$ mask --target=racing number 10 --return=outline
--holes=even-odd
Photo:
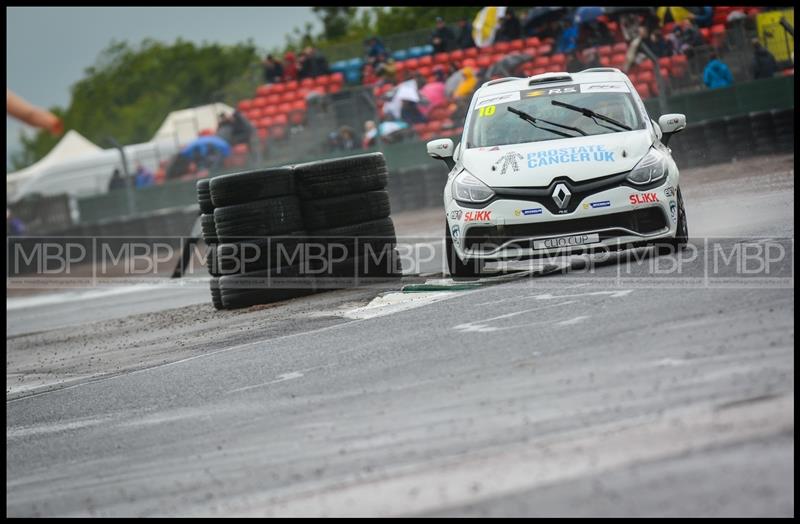
[[[483,117],[486,116],[491,116],[495,113],[496,107],[495,105],[491,105],[489,106],[481,107],[479,110],[479,116]]]

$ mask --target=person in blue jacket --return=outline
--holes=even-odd
[[[733,80],[730,70],[726,64],[720,60],[716,53],[711,55],[710,61],[709,61],[704,70],[703,77],[704,83],[708,88],[713,89],[732,86]]]

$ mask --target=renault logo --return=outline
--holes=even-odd
[[[560,209],[565,209],[568,205],[571,195],[571,193],[565,184],[560,183],[556,185],[552,195],[553,199]]]

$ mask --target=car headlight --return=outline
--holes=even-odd
[[[478,203],[485,202],[491,199],[495,193],[487,186],[475,177],[471,175],[466,171],[462,171],[454,180],[452,186],[452,192],[453,198],[459,201],[471,203]]]
[[[667,172],[667,161],[663,154],[655,150],[651,150],[634,168],[626,179],[634,184],[644,185],[658,180],[666,176]]]

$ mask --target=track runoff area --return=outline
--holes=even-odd
[[[203,243],[196,246],[182,279],[167,278],[180,258],[181,243],[125,269],[121,257],[102,266],[102,247],[87,265],[74,249],[70,272],[22,273],[7,280],[7,512],[8,516],[193,515],[793,515],[793,357],[794,303],[793,154],[684,170],[681,183],[690,224],[691,243],[681,254],[657,256],[647,249],[490,266],[482,279],[455,281],[447,277],[443,255],[443,209],[387,214],[364,212],[362,223],[390,220],[396,234],[394,265],[373,281],[353,269],[292,298],[267,301],[251,283],[228,292],[236,306],[215,309],[210,278]],[[310,212],[315,227],[303,223],[304,239],[336,226],[336,209],[318,201],[346,196],[322,194],[296,200],[301,220]],[[226,242],[224,228],[246,227],[247,220],[233,219],[217,230],[217,253]],[[350,208],[381,209],[380,197],[369,196]],[[373,228],[364,237],[392,237]],[[366,185],[362,193],[383,191]]]

